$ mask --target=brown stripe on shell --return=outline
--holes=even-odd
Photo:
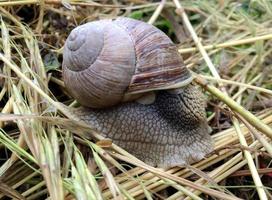
[[[170,88],[180,82],[186,82],[186,80],[191,79],[191,75],[185,65],[175,46],[168,36],[158,29],[153,26],[136,20],[125,18],[117,18],[114,22],[119,26],[125,28],[130,35],[135,45],[136,59],[136,67],[135,72],[132,78],[127,92],[143,92],[147,90],[156,90],[166,88],[164,87]]]
[[[188,70],[184,71],[181,71],[180,68],[174,68],[172,69],[167,70],[167,74],[166,72],[159,72],[159,71],[148,73],[141,74],[133,76],[133,85],[130,86],[129,91],[130,92],[136,92],[140,90],[144,91],[148,91],[156,89],[160,89],[160,87],[169,89],[169,86],[171,89],[171,85],[176,85],[174,84],[180,83],[188,79],[189,78],[183,79],[181,78],[187,76],[184,76],[184,73],[188,73],[187,77],[190,77]],[[182,77],[179,79],[175,78],[177,77]]]

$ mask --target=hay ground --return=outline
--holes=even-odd
[[[240,199],[272,199],[272,169],[271,165],[272,149],[271,141],[272,137],[272,47],[272,1],[268,0],[249,1],[213,0],[177,1],[165,0],[157,1],[135,0],[122,1],[52,0],[16,0],[10,1],[0,0],[0,104],[1,108],[0,123],[0,199],[105,199]],[[196,74],[196,82],[203,88],[208,100],[207,114],[215,146],[214,152],[205,159],[186,167],[176,167],[165,170],[153,168],[143,163],[117,146],[104,139],[85,124],[69,120],[69,114],[59,102],[72,106],[76,103],[66,92],[62,79],[61,66],[63,45],[70,31],[77,25],[99,19],[112,18],[124,16],[141,20],[154,25],[164,31],[177,45],[186,65]]]

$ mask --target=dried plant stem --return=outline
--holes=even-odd
[[[272,147],[270,143],[269,145],[269,143],[266,138],[265,138],[254,129],[252,127],[247,121],[240,117],[239,118],[245,125],[250,131],[258,140],[263,146],[265,149],[270,155],[272,158]]]
[[[180,185],[175,185],[177,186],[173,185],[173,187],[174,187],[180,191],[184,194],[191,198],[191,199],[196,200],[202,200],[202,198],[201,198],[186,188]]]
[[[41,188],[45,186],[46,185],[45,181],[42,181],[37,184],[33,186],[21,194],[24,196],[27,196],[35,191],[36,191]]]
[[[201,83],[200,83],[198,79],[197,78],[197,82],[205,88],[215,96],[216,96],[221,100],[227,104],[228,106],[241,115],[259,130],[261,131],[271,138],[272,136],[272,132],[269,126],[268,126],[248,111],[244,109],[244,108],[234,101],[229,97],[213,86]],[[260,199],[267,199],[266,193],[265,192],[261,181],[256,168],[254,164],[253,159],[250,153],[246,150],[244,152],[255,184],[259,195]],[[236,118],[233,118],[235,128],[241,144],[245,146],[247,146],[247,144],[243,135],[241,131],[240,127],[237,127],[238,122]]]
[[[241,86],[243,87],[239,88],[238,92],[233,95],[232,98],[233,99],[235,100],[236,99],[241,96],[241,95],[247,88],[247,86]],[[261,75],[262,74],[260,74],[256,76],[251,80],[249,80],[251,81],[246,84],[249,85],[250,85],[254,83],[260,79]],[[256,90],[261,92],[265,92],[263,89],[265,88],[261,88],[260,90],[256,88],[255,89]],[[269,90],[266,89],[264,90],[268,90],[266,91],[270,94]],[[253,87],[250,88],[253,89],[254,89],[255,85],[254,87],[253,85]],[[242,84],[244,84],[243,82]]]
[[[132,161],[128,158],[119,154],[113,154],[113,156],[117,158],[125,161],[129,163],[133,163],[134,165],[139,166],[155,174],[160,177],[172,180],[176,182],[182,184],[180,185],[188,186],[197,190],[199,190],[205,193],[218,198],[223,199],[229,199],[231,200],[238,199],[240,200],[240,198],[234,197],[231,196],[215,190],[211,190],[210,188],[204,187],[202,185],[198,184],[194,184],[191,182],[183,178],[175,176],[171,174],[167,173],[161,173],[164,172],[160,170],[153,167],[149,166],[142,162],[137,160],[134,160]]]
[[[246,158],[249,168],[250,171],[258,193],[260,199],[262,200],[266,200],[268,199],[264,189],[264,187],[262,183],[256,167],[254,163],[253,157],[249,151],[245,149],[246,150],[243,150],[245,158]],[[238,136],[241,145],[243,145],[244,147],[248,147],[248,145],[244,136],[241,130],[239,122],[237,118],[233,116],[232,115],[232,119],[234,123],[234,127]],[[239,96],[237,103],[240,104],[241,102],[242,96]],[[240,89],[242,89],[241,87]]]
[[[10,6],[21,5],[34,4],[39,3],[39,0],[26,0],[24,1],[14,1],[0,2],[0,6]]]
[[[64,111],[63,107],[58,103],[51,98],[33,82],[23,74],[19,68],[15,65],[10,62],[4,55],[0,53],[0,60],[1,60],[11,69],[22,79],[36,91],[45,99],[60,111]]]
[[[212,74],[215,78],[220,79],[220,77],[217,71],[208,55],[201,42],[194,30],[184,10],[178,0],[173,0],[178,10],[177,11],[182,17],[183,20],[195,43],[197,47],[209,68]],[[256,167],[255,167],[253,159],[251,155],[248,151],[244,150],[245,155],[246,153],[246,158],[255,184],[257,188],[258,196],[259,194],[260,199],[265,200],[267,199],[267,197],[263,187],[263,185],[258,174]],[[234,117],[232,117],[232,120],[237,133],[241,144],[247,146],[246,140],[245,139],[241,131],[240,126],[238,120]],[[224,93],[221,94],[230,99],[236,105],[245,110],[243,107],[236,103],[230,98],[229,98],[225,88],[221,87]],[[272,132],[270,128],[267,126],[268,131]],[[247,111],[250,115],[254,116],[257,119],[254,115]],[[222,86],[221,82],[218,86]],[[262,123],[259,119],[259,124]],[[222,92],[219,89],[218,92]],[[272,138],[272,134],[270,135]]]
[[[148,24],[153,24],[159,16],[166,2],[166,0],[161,0],[160,4],[159,5],[156,9],[152,16],[151,17],[148,22]]]
[[[42,31],[43,21],[45,6],[45,0],[40,0],[40,9],[38,21],[36,28],[36,30],[40,35]]]
[[[220,79],[216,78],[210,76],[200,75],[199,76],[205,79],[214,81],[224,83],[240,86],[242,86],[246,88],[251,89],[262,92],[272,95],[272,90],[267,89],[260,87],[254,86],[249,84],[237,82],[238,81],[234,81],[218,78]]]
[[[251,174],[249,170],[240,170],[238,171],[237,171],[230,175],[230,177],[239,177],[252,175]],[[272,168],[261,168],[263,169],[258,169],[258,173],[261,174],[265,174],[270,173],[272,172]]]
[[[203,47],[203,46],[200,39],[195,32],[194,29],[191,24],[183,8],[178,0],[173,0],[177,8],[177,13],[182,17],[183,21],[186,26],[186,27],[191,35],[200,52],[208,66],[212,73],[214,77],[219,78],[221,78],[220,77],[214,66],[209,57],[207,53]]]
[[[14,100],[13,96],[11,96],[4,107],[3,108],[1,112],[2,114],[6,114],[11,112],[12,110],[12,105],[14,101]],[[3,122],[1,120],[0,124],[0,128],[4,127],[3,126]]]
[[[128,162],[132,162],[139,165],[139,166],[152,172],[164,178],[168,178],[174,181],[177,181],[183,185],[185,185],[201,191],[210,195],[220,198],[229,199],[231,200],[236,199],[240,199],[228,196],[223,193],[215,191],[216,190],[209,189],[200,185],[196,185],[185,179],[168,174],[166,175],[161,173],[161,171],[147,165],[124,150],[116,145],[112,144],[112,148],[116,151],[121,153],[126,156],[121,156],[122,160],[124,160]],[[8,60],[0,53],[0,60],[1,60],[10,68],[22,79],[39,94],[56,108],[63,113],[69,117],[69,114],[67,115],[67,110],[59,103],[55,101],[51,98],[29,79],[23,74],[17,66],[13,64]],[[97,135],[97,138],[102,139],[104,139],[101,135]]]
[[[206,159],[208,160],[203,160],[193,166],[201,170],[206,168],[234,154],[236,152],[232,151],[227,151],[229,152],[223,153],[219,156],[214,155],[208,158]],[[155,192],[166,188],[167,187],[162,180],[161,180],[156,176],[153,174],[149,173],[142,176],[141,175],[141,179],[145,180],[149,180],[151,184],[147,185],[146,188]],[[169,173],[173,174],[177,176],[181,176],[184,178],[188,177],[193,174],[192,173],[192,172],[185,168],[180,170],[175,168],[170,169],[166,172]],[[138,184],[136,188],[135,185],[133,188],[128,191],[132,194],[130,195],[136,196],[139,198],[144,198],[144,195],[140,186]],[[122,185],[122,186],[126,188],[130,182],[127,183]]]
[[[239,85],[244,87],[242,88],[240,88],[238,92],[232,96],[233,101],[234,100],[240,96],[247,88],[254,89],[262,92],[266,92],[267,91],[270,95],[270,90],[269,90],[262,88],[258,87],[258,89],[257,90],[256,86],[252,86],[251,84],[253,84],[255,82],[260,78],[260,74],[255,77],[249,82],[245,84],[246,83],[242,83],[233,81],[229,82],[229,80],[226,80],[226,83],[227,82],[234,85]],[[215,115],[215,113],[213,113],[208,119],[209,122]],[[223,108],[226,106],[221,104],[223,103],[222,102],[218,104],[220,105],[219,106]],[[210,79],[218,80],[218,81],[220,80],[212,77],[210,77],[206,79],[212,78]],[[204,76],[200,75],[200,76],[205,78],[207,76]],[[219,79],[221,80],[225,80],[226,79]],[[222,81],[223,84],[225,81]]]
[[[198,76],[195,80],[196,82],[212,94],[221,100],[226,104],[232,109],[236,112],[238,113],[249,122],[257,129],[262,132],[266,135],[271,139],[272,139],[272,130],[269,126],[264,123],[254,115],[250,112],[248,111],[228,96],[215,87],[207,83],[206,81],[199,77]]]
[[[272,39],[272,34],[268,34],[266,35],[258,36],[250,38],[243,39],[234,41],[231,41],[219,44],[209,45],[204,46],[202,47],[206,50],[210,50],[214,49],[230,47],[244,44],[253,43],[257,41],[267,40]],[[196,52],[198,49],[194,47],[193,48],[179,49],[179,53],[184,54],[194,52]]]
[[[72,5],[87,6],[99,7],[116,8],[122,8],[125,6],[119,6],[108,4],[97,3],[93,1],[92,2],[88,1],[82,2],[78,2],[77,0],[68,1],[70,2],[68,3]],[[24,5],[35,4],[39,4],[42,2],[39,0],[13,0],[15,1],[0,2],[0,6],[9,6]],[[45,0],[44,2],[47,4],[53,4],[60,5],[65,1],[61,0]]]
[[[215,182],[219,182],[226,178],[227,177],[232,173],[236,171],[242,167],[247,163],[246,160],[243,159],[243,154],[240,152],[232,158],[220,166],[209,173],[207,174],[212,178],[213,178]],[[257,143],[259,142],[255,142],[250,145],[251,148],[260,148],[260,145]],[[195,182],[200,184],[204,184],[208,181],[205,181],[202,177]],[[200,195],[202,193],[198,191],[195,191],[195,195],[196,194]],[[180,196],[176,196],[177,199]],[[182,195],[181,193],[180,195]]]
[[[253,158],[251,154],[248,150],[243,150],[245,158],[246,158],[248,165],[249,168],[253,179],[260,199],[262,200],[266,200],[268,199],[265,192],[264,187],[262,183],[255,165],[254,162]],[[237,119],[233,117],[232,121],[236,123],[233,123],[237,134],[239,138],[240,144],[246,147],[248,147],[248,145],[244,136],[240,128],[239,123]]]
[[[4,86],[1,90],[0,95],[0,101],[1,101],[7,90],[6,86],[5,88]]]

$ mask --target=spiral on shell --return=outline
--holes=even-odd
[[[84,106],[96,108],[101,108],[115,105],[123,101],[129,94],[136,93],[144,93],[148,91],[166,89],[180,87],[189,83],[192,79],[190,73],[184,65],[181,57],[172,41],[161,31],[153,26],[140,21],[127,18],[118,18],[115,20],[102,20],[88,23],[75,28],[70,34],[64,46],[63,61],[63,74],[66,87],[74,98]],[[130,95],[131,100],[136,96]]]

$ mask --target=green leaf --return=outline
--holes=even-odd
[[[60,62],[58,60],[58,56],[57,58],[56,54],[52,53],[49,53],[45,55],[44,60],[44,65],[47,72],[51,70],[56,70],[60,68]]]

